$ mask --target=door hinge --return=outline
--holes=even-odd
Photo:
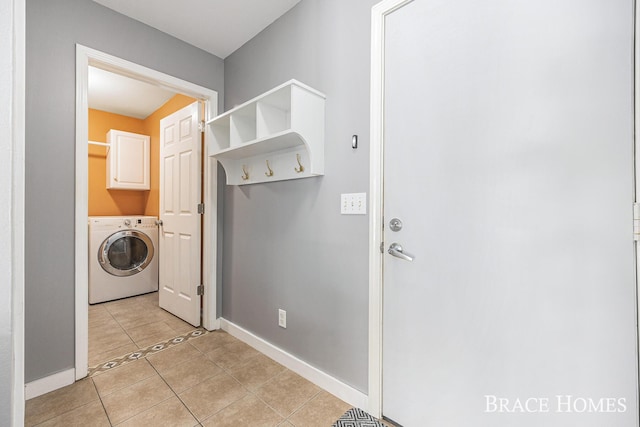
[[[640,240],[640,203],[634,203],[633,206],[633,234],[635,242]]]
[[[384,242],[381,242],[380,247],[380,252],[383,253],[384,253]]]
[[[205,211],[204,203],[199,203],[197,207],[197,213],[203,215]]]
[[[204,295],[204,285],[199,285],[197,288],[197,295],[200,296]]]
[[[206,125],[204,120],[201,120],[198,124],[198,128],[199,132],[203,133],[205,131],[205,127]]]

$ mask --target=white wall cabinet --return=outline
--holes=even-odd
[[[310,177],[324,174],[324,133],[325,95],[295,80],[291,80],[207,122],[207,131],[210,137],[209,153],[218,160],[225,169],[228,185],[240,185]]]
[[[150,190],[150,136],[115,130],[110,130],[107,134],[107,141],[110,145],[107,156],[107,172],[106,172],[107,189],[138,190]]]

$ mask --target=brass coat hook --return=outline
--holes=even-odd
[[[269,172],[265,172],[265,175],[268,177],[270,177],[274,175],[274,173],[270,166],[269,160],[266,160],[266,164],[268,171]]]
[[[304,167],[301,163],[301,158],[300,154],[297,153],[296,156],[297,162],[299,166],[299,167],[293,169],[298,173],[300,173],[304,171]]]
[[[243,175],[242,174],[242,179],[246,181],[247,180],[249,179],[249,174],[247,170],[246,169],[246,165],[242,165]]]

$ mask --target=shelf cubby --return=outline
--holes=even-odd
[[[227,115],[214,122],[209,125],[210,134],[211,148],[214,151],[218,151],[228,149],[230,146],[230,117]]]
[[[234,112],[230,116],[230,146],[233,147],[241,145],[245,143],[256,139],[256,105],[248,105]]]
[[[257,110],[257,137],[260,138],[270,135],[276,134],[288,129],[291,127],[291,86],[286,86],[256,102]]]

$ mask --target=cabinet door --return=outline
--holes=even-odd
[[[108,156],[107,181],[107,188],[113,189],[150,190],[150,136],[142,135],[122,131],[110,130],[107,138],[110,143],[110,148]]]

